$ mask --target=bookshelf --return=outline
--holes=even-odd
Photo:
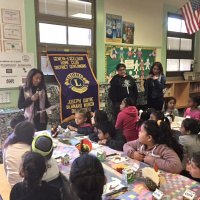
[[[175,97],[177,102],[176,101],[176,106],[178,109],[185,108],[187,107],[189,96],[199,95],[200,97],[200,80],[198,81],[187,81],[182,80],[178,81],[167,81],[166,84],[166,91],[164,97]]]

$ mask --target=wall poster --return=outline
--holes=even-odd
[[[123,21],[122,36],[122,43],[133,44],[134,42],[134,29],[135,31],[134,23],[127,22]]]
[[[122,43],[122,16],[114,15],[110,14],[106,14],[106,42],[111,42]]]

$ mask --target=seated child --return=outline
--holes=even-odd
[[[57,188],[61,188],[61,181],[59,175],[59,169],[56,161],[53,157],[52,159],[53,149],[53,141],[51,137],[46,134],[42,134],[35,137],[32,143],[32,151],[38,153],[44,157],[46,161],[47,166],[47,170],[42,179],[43,180],[47,182],[53,186],[56,186]]]
[[[23,114],[19,113],[15,116],[15,117],[11,119],[10,123],[10,127],[14,130],[17,124],[19,124],[21,122],[26,120]]]
[[[61,200],[60,195],[60,193],[58,189],[47,184],[46,182],[42,181],[42,178],[46,170],[46,165],[45,160],[40,154],[32,152],[27,152],[24,156],[22,163],[22,167],[20,173],[20,175],[24,178],[22,182],[17,183],[12,189],[10,195],[10,200],[37,200],[41,199],[46,200]]]
[[[153,108],[148,108],[148,109],[142,112],[140,116],[140,118],[137,123],[137,127],[138,131],[139,132],[142,125],[145,121],[149,120],[150,116],[153,111],[155,111],[155,109]]]
[[[200,124],[199,120],[192,119],[188,118],[186,118],[186,119],[182,121],[182,124],[180,130],[182,135],[179,138],[179,142],[182,146],[183,145],[185,156],[184,164],[185,164],[187,160],[192,158],[193,153],[200,151]]]
[[[89,139],[95,142],[98,142],[98,137],[97,130],[95,126],[96,125],[99,123],[103,122],[108,121],[108,117],[106,112],[102,110],[98,110],[94,112],[92,117],[91,120],[93,127],[94,125],[93,129],[93,133],[91,134],[89,134]]]
[[[14,117],[12,118],[10,122],[10,126],[12,130],[12,132],[8,133],[8,136],[6,140],[5,141],[6,144],[7,142],[10,138],[11,136],[12,138],[14,134],[14,130],[16,126],[16,125],[23,121],[25,121],[25,119],[24,115],[23,115],[20,113],[19,113]]]
[[[126,140],[124,136],[123,136],[121,132],[117,131],[111,122],[107,121],[108,122],[102,122],[97,124],[96,126],[98,133],[98,139],[99,137],[98,143],[102,145],[105,145],[111,148],[119,151],[123,151],[123,145],[125,144]]]
[[[141,161],[151,165],[152,167],[156,163],[159,169],[169,172],[174,173],[180,173],[182,170],[182,165],[181,161],[183,157],[183,150],[182,148],[171,135],[171,130],[168,124],[160,120],[156,122],[152,120],[147,120],[149,121],[144,122],[139,133],[139,137],[138,140],[126,143],[123,148],[126,155],[133,159]]]
[[[74,131],[80,134],[86,135],[90,135],[88,134],[93,133],[93,128],[91,124],[91,116],[90,112],[85,109],[81,109],[76,113],[75,114],[75,121],[68,123],[63,123],[60,125],[64,128],[67,128],[72,131]]]
[[[178,108],[177,110],[175,107],[176,103],[176,99],[173,97],[166,97],[165,99],[164,106],[163,110],[164,114],[168,115],[179,116]]]
[[[192,118],[195,119],[200,120],[200,109],[197,107],[200,105],[200,101],[199,97],[190,97],[188,103],[189,106],[186,110],[184,114],[184,117],[188,118]]]
[[[188,163],[186,170],[187,168],[187,170],[193,178],[195,178],[196,181],[200,182],[200,151],[192,154],[194,155],[191,157],[191,160],[189,164]]]
[[[94,125],[98,123],[108,121],[108,117],[106,112],[103,110],[96,110],[93,114],[92,119],[91,117],[91,121],[92,125]]]
[[[121,112],[118,114],[115,126],[116,129],[120,129],[125,137],[126,139],[126,141],[130,141],[135,140],[138,138],[138,131],[136,127],[138,119],[139,119],[138,115],[138,111],[136,107],[135,106],[134,107],[135,103],[132,99],[132,98],[129,97],[122,100],[120,107]]]
[[[159,111],[153,110],[150,115],[150,116],[149,120],[153,120],[157,122],[158,120],[162,120],[163,121],[165,117],[163,112],[161,111]]]
[[[72,164],[69,178],[72,185],[72,187],[80,200],[101,200],[102,198],[103,190],[104,186],[106,183],[106,177],[105,177],[103,168],[101,162],[95,157],[89,154],[85,154],[75,159]]]
[[[35,131],[34,126],[33,124],[27,121],[24,121],[16,125],[14,132],[6,141],[4,145],[3,156],[4,164],[4,168],[10,185],[13,186],[17,183],[22,181],[22,178],[19,173],[20,166],[22,158],[22,155],[26,152],[31,150],[31,145]]]

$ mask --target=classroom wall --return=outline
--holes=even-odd
[[[100,26],[104,25],[103,31],[104,33],[104,45],[105,43],[105,31],[106,17],[106,13],[112,14],[121,15],[124,21],[129,21],[135,23],[135,28],[134,45],[144,46],[149,47],[157,47],[157,53],[156,60],[162,62],[165,67],[166,61],[166,44],[167,16],[167,12],[177,13],[179,8],[180,8],[188,1],[186,0],[139,0],[101,0],[101,6],[103,3],[104,9],[100,11],[97,6],[97,12],[104,12],[104,16],[103,21],[99,21],[101,22]],[[105,67],[101,67],[102,63],[105,62],[105,57],[101,56],[101,65],[97,62],[98,73],[97,76],[99,81],[104,81]],[[105,46],[104,48],[97,48],[97,55],[99,54],[102,55],[103,50],[105,53]],[[97,32],[97,36],[103,33]],[[97,47],[98,47],[98,39],[97,41]]]
[[[36,44],[35,22],[35,16],[34,1],[32,0],[1,0],[0,3],[0,8],[3,8],[16,10],[20,10],[21,16],[22,32],[23,52],[33,53],[34,54],[34,58],[35,66],[37,63]],[[0,91],[10,91],[11,95],[11,102],[9,103],[0,104],[0,109],[5,108],[16,108],[17,106],[18,97],[19,93],[19,89],[17,86],[16,88],[6,89],[0,89]]]
[[[1,10],[3,8],[16,10],[20,10],[21,16],[22,33],[22,38],[23,48],[25,52],[26,50],[26,40],[25,25],[24,27],[25,23],[25,17],[24,4],[24,0],[1,0],[0,2],[0,6]],[[1,17],[2,17],[0,14],[0,22],[2,22],[2,21]],[[2,32],[2,27],[1,30]]]

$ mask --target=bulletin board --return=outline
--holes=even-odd
[[[156,52],[156,48],[151,48],[134,46],[126,45],[113,45],[107,44],[105,47],[105,59],[106,63],[105,64],[106,68],[105,73],[105,79],[109,80],[110,79],[116,74],[116,65],[120,63],[124,63],[126,65],[127,73],[135,79],[139,80],[142,79],[149,74],[150,67],[152,66],[153,62],[155,62]]]

